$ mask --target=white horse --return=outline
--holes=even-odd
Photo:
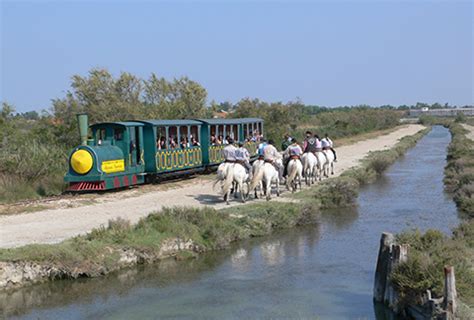
[[[264,160],[260,159],[258,159],[254,161],[252,165],[252,171],[254,177],[258,172],[261,167],[265,164]],[[258,183],[255,188],[255,198],[258,198],[258,194],[257,191],[260,191],[260,196],[263,197],[264,193],[263,183],[261,178],[258,182]]]
[[[322,180],[322,177],[324,173],[325,166],[327,162],[327,159],[325,155],[322,151],[319,151],[315,153],[315,155],[317,159],[317,163],[316,172],[317,179]]]
[[[286,181],[287,189],[293,191],[291,192],[295,192],[297,190],[298,184],[301,190],[301,184],[303,167],[301,161],[298,159],[290,159],[287,166],[287,179]]]
[[[307,152],[302,155],[301,159],[303,166],[303,175],[305,179],[306,184],[309,186],[309,185],[314,183],[316,178],[316,174],[317,166],[318,161],[315,155],[311,152]]]
[[[240,191],[241,200],[244,204],[246,201],[246,194],[244,191],[244,185],[248,179],[248,175],[244,166],[238,163],[229,163],[226,171],[226,177],[223,186],[224,202],[225,200],[228,205],[230,200],[230,195],[232,187],[235,184],[234,192]]]
[[[231,163],[223,162],[218,167],[216,173],[216,178],[213,185],[213,189],[219,182],[221,185],[221,189],[226,178],[228,168]]]
[[[251,191],[257,188],[257,186],[262,186],[263,184],[267,202],[271,199],[271,194],[272,184],[275,184],[276,195],[280,197],[280,191],[279,186],[280,184],[279,173],[275,166],[268,162],[264,162],[258,169],[254,174],[249,191]],[[274,160],[281,166],[281,159],[277,159],[279,160]]]
[[[329,177],[329,173],[334,174],[334,155],[332,151],[333,150],[325,150],[323,151],[326,156],[327,160],[326,163],[324,167],[324,175],[327,177]]]

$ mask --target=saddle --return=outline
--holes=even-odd
[[[270,159],[264,159],[264,162],[267,163],[273,164],[274,161]]]
[[[295,160],[293,159],[297,159],[300,160],[300,156],[298,155],[293,155],[289,157],[291,158],[289,159]]]
[[[227,159],[223,162],[228,163],[235,163],[238,161],[234,160],[227,160]]]
[[[264,156],[263,155],[259,155],[258,158],[258,160],[264,160]]]

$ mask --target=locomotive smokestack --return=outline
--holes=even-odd
[[[88,115],[85,113],[81,113],[83,114],[77,114],[77,118],[79,127],[79,132],[81,140],[81,144],[83,145],[87,145],[88,135]]]

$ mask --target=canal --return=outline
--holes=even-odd
[[[447,233],[459,223],[455,205],[443,189],[443,170],[445,165],[446,149],[451,137],[447,129],[437,126],[412,149],[373,184],[365,187],[360,192],[357,208],[324,212],[319,224],[280,232],[268,237],[241,242],[226,250],[204,254],[194,260],[177,262],[170,260],[162,263],[134,268],[101,278],[51,282],[22,289],[5,297],[8,301],[4,315],[20,319],[142,319],[167,318],[234,319],[251,318],[386,319],[386,312],[374,308],[372,301],[372,286],[381,231],[397,232],[407,229],[440,229]]]

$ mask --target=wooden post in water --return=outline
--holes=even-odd
[[[387,232],[383,232],[381,237],[379,250],[376,268],[374,286],[373,297],[376,302],[383,302],[384,300],[388,276],[389,266],[391,262],[391,252],[395,239],[393,234]]]
[[[405,245],[399,245],[397,244],[392,246],[391,256],[391,260],[388,265],[386,285],[384,295],[384,303],[396,312],[400,311],[398,309],[399,296],[394,287],[392,282],[390,278],[392,272],[398,264],[407,261],[408,253],[408,245],[404,244]]]
[[[445,278],[444,297],[444,308],[449,316],[454,316],[457,307],[456,302],[457,295],[455,281],[455,275],[453,266],[446,266],[444,269]]]

